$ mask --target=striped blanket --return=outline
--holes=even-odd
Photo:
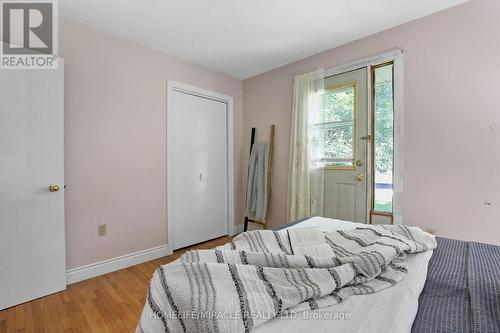
[[[375,293],[391,286],[403,279],[407,271],[405,254],[423,252],[435,248],[436,242],[434,238],[417,228],[402,226],[371,226],[364,228],[332,232],[325,235],[327,242],[335,253],[335,257],[312,257],[292,254],[286,230],[277,231],[265,230],[245,232],[234,238],[232,242],[212,250],[196,250],[185,253],[178,262],[162,266],[153,275],[142,315],[136,332],[248,332],[254,327],[276,317],[294,316],[297,312],[330,306],[338,303],[353,295]]]
[[[500,246],[435,237],[438,245],[429,263],[427,279],[425,286],[419,298],[419,309],[412,328],[412,333],[440,332],[445,333],[500,333]]]

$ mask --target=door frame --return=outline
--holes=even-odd
[[[173,141],[172,132],[170,129],[172,125],[169,120],[170,116],[173,111],[172,97],[175,92],[179,92],[224,103],[227,105],[226,110],[226,131],[227,153],[227,234],[231,234],[234,227],[234,141],[233,124],[233,97],[208,90],[171,80],[167,80],[167,89],[166,132],[166,159],[167,177],[166,181],[167,189],[167,218],[166,225],[168,248],[170,253],[173,253],[173,231],[174,227],[173,218],[173,205],[172,201],[173,193],[172,182],[168,181],[173,177],[171,168],[169,168],[169,161],[172,161],[172,149],[168,149]]]
[[[394,49],[389,51],[353,62],[327,69],[324,73],[325,78],[335,75],[363,68],[367,68],[367,93],[371,94],[372,89],[371,70],[371,66],[392,61],[394,65],[393,69],[394,81],[394,153],[393,186],[393,224],[399,225],[403,225],[403,207],[404,197],[403,193],[404,167],[404,98],[403,93],[404,73],[403,50],[399,49]],[[370,216],[372,197],[372,186],[368,186],[368,184],[372,184],[373,177],[371,168],[367,168],[367,223],[370,221]],[[371,124],[372,114],[372,102],[370,96],[367,96],[368,105],[367,116],[367,124]],[[372,165],[372,144],[367,144],[367,160],[370,166]],[[367,134],[373,138],[372,128],[368,125]]]

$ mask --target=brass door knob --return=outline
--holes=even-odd
[[[364,178],[364,175],[360,174],[358,174],[356,178],[358,182],[359,181],[360,182],[364,180],[365,176]]]
[[[50,192],[55,192],[59,191],[60,188],[59,185],[53,184],[51,184],[48,189],[49,189]]]

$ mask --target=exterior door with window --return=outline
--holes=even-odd
[[[352,71],[325,78],[324,111],[325,109],[324,130],[325,156],[324,189],[324,213],[325,217],[364,223],[367,222],[367,124],[367,68]]]

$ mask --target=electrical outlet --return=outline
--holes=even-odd
[[[104,236],[107,234],[107,225],[105,224],[101,224],[103,225],[98,225],[98,235],[99,237]]]

